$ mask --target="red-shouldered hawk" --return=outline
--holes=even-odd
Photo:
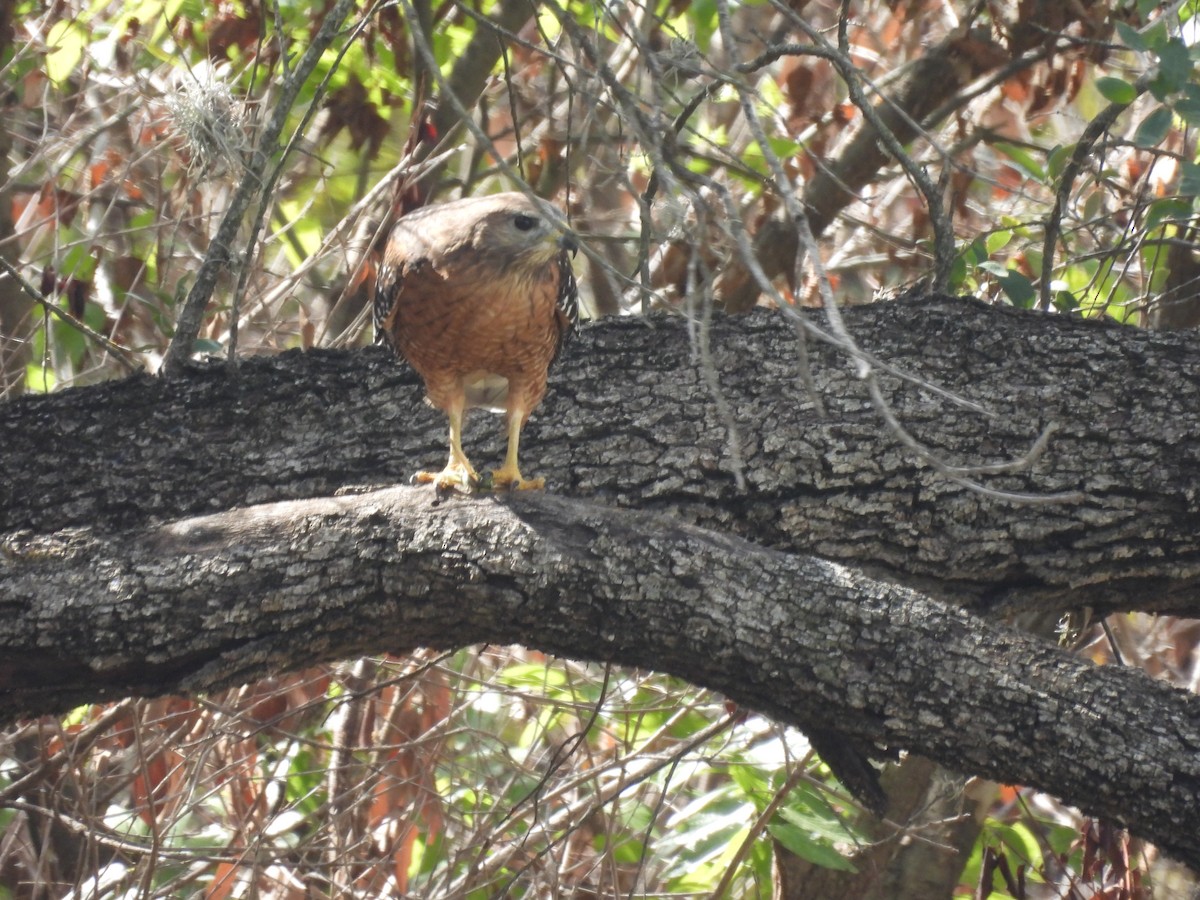
[[[483,408],[506,413],[508,448],[503,465],[492,473],[492,485],[526,489],[543,487],[544,479],[524,479],[517,463],[521,429],[546,392],[548,370],[578,318],[578,297],[568,254],[579,249],[572,237],[559,234],[527,197],[519,193],[504,193],[421,208],[399,218],[389,238],[378,275],[374,308],[376,337],[407,359],[424,381],[429,403],[447,413],[450,435],[450,459],[441,473],[419,472],[415,479],[442,487],[471,488],[481,481],[460,446],[465,410]]]

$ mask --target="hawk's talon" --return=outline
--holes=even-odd
[[[456,466],[449,466],[442,471],[436,473],[424,471],[417,472],[411,479],[416,483],[433,484],[437,492],[458,491],[469,494],[479,483],[479,479],[474,471]]]
[[[518,470],[503,467],[490,473],[490,479],[493,489],[503,489],[512,491],[535,490],[545,489],[545,479],[541,477],[532,479],[524,479]]]

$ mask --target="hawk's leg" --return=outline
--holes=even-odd
[[[520,435],[527,416],[523,410],[518,407],[507,410],[507,420],[508,442],[505,460],[501,468],[491,472],[492,482],[496,487],[506,487],[517,490],[540,489],[544,487],[544,478],[526,479],[522,477],[518,464],[518,454]]]
[[[450,454],[446,467],[439,473],[420,471],[413,478],[421,483],[434,483],[439,490],[457,489],[468,490],[479,481],[478,475],[467,458],[461,446],[461,440],[464,411],[462,400],[449,405],[446,411],[449,422],[450,442]]]

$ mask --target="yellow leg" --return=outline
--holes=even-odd
[[[501,468],[492,472],[492,481],[495,486],[518,490],[539,489],[544,487],[544,478],[524,479],[520,472],[518,464],[518,454],[520,435],[524,422],[524,411],[519,409],[509,409],[507,419],[508,441],[505,461]]]
[[[450,435],[450,451],[448,463],[440,473],[418,472],[414,477],[416,481],[423,483],[434,483],[439,490],[457,489],[468,490],[479,481],[478,475],[467,458],[461,446],[461,439],[463,419],[463,409],[461,405],[455,405],[447,410]]]

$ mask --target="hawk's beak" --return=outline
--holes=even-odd
[[[573,257],[578,254],[579,246],[573,235],[563,234],[558,239],[557,243],[560,248],[571,253]]]

